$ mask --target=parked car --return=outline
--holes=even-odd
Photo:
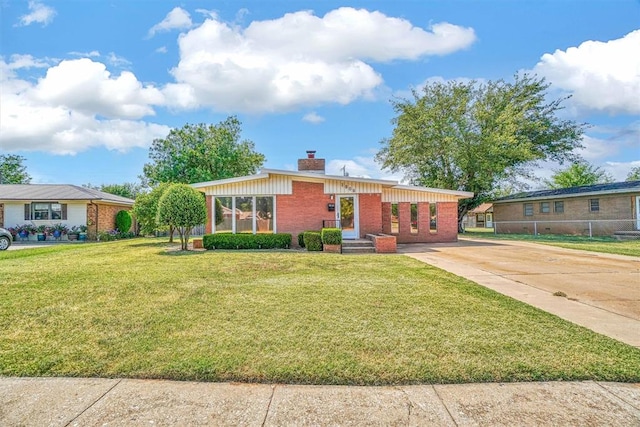
[[[13,238],[10,232],[4,228],[0,228],[0,250],[4,250],[8,249],[11,244]]]

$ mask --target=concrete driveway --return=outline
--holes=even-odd
[[[398,245],[398,251],[476,282],[599,332],[640,347],[640,258],[565,249],[532,243],[461,238],[459,242],[446,244],[422,244]],[[603,330],[604,323],[610,323],[617,332]],[[564,292],[568,298],[552,296],[556,292]],[[579,311],[583,314],[575,318],[568,314]],[[623,338],[619,333],[628,336]]]

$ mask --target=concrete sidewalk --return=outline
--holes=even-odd
[[[426,385],[386,387],[316,386],[252,384],[204,383],[146,380],[47,378],[6,378],[0,378],[0,426],[187,426],[192,425],[237,426],[329,425],[352,426],[373,425],[396,426],[426,425],[443,426],[540,426],[544,425],[589,426],[640,426],[640,384],[584,382],[507,383],[452,385]]]

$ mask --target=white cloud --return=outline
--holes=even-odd
[[[170,31],[175,29],[179,30],[191,28],[193,24],[189,13],[180,7],[176,7],[170,11],[162,21],[151,28],[148,33],[148,37],[153,37],[158,32]]]
[[[533,71],[537,74],[545,77],[556,87],[573,94],[571,101],[579,109],[612,113],[640,114],[640,30],[636,30],[621,38],[605,42],[595,41],[587,41],[576,47],[571,47],[565,51],[557,50],[552,54],[543,55]]]
[[[313,124],[317,124],[321,123],[325,121],[325,118],[319,115],[315,112],[310,112],[304,116],[302,120]]]
[[[346,172],[350,177],[357,177],[378,179],[395,181],[400,182],[404,181],[402,176],[398,174],[393,174],[387,171],[383,171],[373,157],[357,156],[351,159],[333,159],[328,162],[326,168],[326,173],[329,175],[342,175]]]
[[[166,46],[161,46],[155,50],[156,53],[160,53],[164,54],[168,52],[168,50]]]
[[[117,55],[113,52],[110,52],[105,58],[108,63],[113,66],[118,67],[127,67],[131,65],[131,62],[125,58]]]
[[[115,77],[111,76],[104,64],[87,59],[66,60],[48,69],[45,76],[39,79],[37,83],[21,79],[16,75],[17,64],[23,62],[24,58],[18,58],[18,62],[7,63],[0,58],[0,145],[7,150],[38,150],[61,154],[73,154],[97,146],[103,146],[109,149],[124,151],[132,147],[147,147],[154,138],[165,137],[170,129],[166,126],[134,120],[154,114],[153,105],[161,105],[164,101],[162,93],[152,86],[143,86],[131,72],[126,71]]]
[[[86,52],[81,52],[75,51],[69,52],[69,55],[80,57],[99,57],[101,56],[99,51],[93,50],[94,51]]]
[[[636,161],[624,162],[607,162],[603,165],[602,169],[604,170],[612,176],[616,182],[621,181],[625,181],[628,175],[632,168],[636,167],[640,167],[640,160],[634,160]]]
[[[45,26],[52,22],[56,12],[52,7],[44,5],[43,3],[36,1],[29,1],[28,3],[29,13],[20,17],[19,26],[27,26],[33,23],[39,23]]]
[[[49,66],[49,63],[46,61],[41,59],[37,59],[30,55],[15,54],[10,56],[10,60],[11,62],[5,65],[11,70],[16,70],[26,68],[45,68]]]
[[[185,107],[207,106],[219,111],[264,112],[289,111],[299,107],[329,103],[347,104],[359,98],[372,97],[373,91],[382,84],[382,78],[369,63],[399,60],[415,60],[430,55],[444,55],[470,46],[475,40],[474,30],[446,23],[433,24],[428,31],[414,26],[407,20],[390,17],[378,12],[342,7],[319,18],[309,11],[289,13],[278,19],[252,22],[246,29],[228,25],[213,16],[198,27],[179,37],[180,63],[171,71],[178,84],[171,87],[175,98],[188,99],[192,95],[176,96],[175,91],[186,90],[196,95]]]

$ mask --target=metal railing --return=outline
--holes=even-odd
[[[494,229],[494,234],[529,234],[535,236],[545,234],[577,235],[590,237],[599,236],[610,236],[617,233],[636,232],[640,230],[640,220],[636,219],[615,219],[611,220],[550,220],[540,221],[536,220],[530,221],[493,221]]]
[[[323,228],[336,228],[341,229],[341,225],[340,220],[334,220],[323,220]]]

